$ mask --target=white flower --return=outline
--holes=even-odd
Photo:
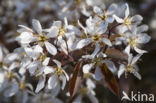
[[[93,89],[96,87],[95,84],[91,79],[87,78],[86,85],[88,86],[84,87],[84,86],[80,88],[79,93],[74,100],[73,103],[82,103],[82,99],[85,95],[92,103],[99,103],[96,97],[95,98],[95,93]]]
[[[133,74],[135,76],[140,80],[141,78],[141,76],[138,72],[138,68],[136,64],[136,63],[142,55],[143,54],[139,54],[134,57],[133,58],[132,54],[129,54],[128,60],[128,64],[127,65],[121,64],[118,72],[118,78],[120,78],[120,77],[124,72],[127,73],[128,73],[128,72]]]
[[[112,16],[116,9],[117,9],[117,5],[116,4],[112,4],[107,10],[108,11],[103,10],[100,8],[96,6],[94,6],[94,9],[93,9],[96,14],[102,19],[100,20],[103,20],[108,23],[112,23],[114,20],[114,18]]]
[[[109,23],[105,23],[104,21],[99,20],[99,18],[95,18],[89,17],[91,18],[87,19],[86,23],[87,25],[86,29],[79,23],[82,28],[84,28],[85,31],[88,31],[86,32],[90,34],[87,36],[88,38],[80,40],[77,44],[77,47],[75,47],[79,49],[82,48],[92,42],[96,44],[95,45],[101,44],[99,43],[101,42],[109,46],[112,46],[111,41],[109,39],[105,38],[102,37],[102,34],[106,32],[108,24]]]
[[[62,86],[61,89],[65,89],[64,88],[66,84],[66,81],[70,80],[69,79],[68,75],[67,74],[61,66],[61,63],[59,61],[55,60],[53,60],[57,65],[57,67],[56,67],[53,75],[49,78],[48,83],[48,89],[53,89],[58,85],[59,85],[60,82],[62,82]]]
[[[27,27],[23,26],[20,25],[20,27],[24,28],[25,31],[22,32],[20,36],[17,37],[17,42],[18,40],[21,44],[28,45],[30,43],[35,41],[38,42],[39,45],[44,46],[44,44],[47,50],[51,55],[55,55],[57,52],[56,48],[53,44],[49,43],[49,39],[54,37],[55,36],[52,36],[56,34],[56,30],[55,33],[53,30],[56,28],[51,28],[51,31],[53,31],[53,35],[49,35],[51,34],[51,32],[47,34],[43,33],[42,27],[39,21],[35,19],[33,19],[32,22],[33,27],[35,31],[34,33],[33,30]],[[20,31],[21,33],[21,30]]]
[[[130,52],[131,47],[133,49],[138,53],[142,54],[147,52],[147,51],[139,49],[138,47],[142,44],[144,44],[150,41],[151,37],[146,34],[147,33],[141,33],[144,32],[146,29],[147,31],[147,29],[146,25],[143,25],[137,28],[136,27],[134,28],[132,33],[127,33],[126,42],[127,40],[128,44],[126,48],[125,47],[125,51],[128,55]]]
[[[131,26],[140,24],[143,18],[141,17],[143,16],[138,15],[132,16],[134,17],[129,17],[129,7],[127,3],[125,5],[125,17],[123,19],[119,17],[114,14],[113,16],[118,23],[122,23],[124,25],[130,28],[131,28]]]

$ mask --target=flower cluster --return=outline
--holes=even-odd
[[[118,95],[118,85],[115,77],[117,76],[119,80],[124,73],[127,78],[128,74],[132,74],[141,80],[141,77],[137,63],[140,58],[146,51],[141,49],[142,45],[150,41],[151,38],[145,33],[148,29],[148,25],[141,25],[143,18],[142,16],[138,15],[131,16],[128,4],[118,5],[120,4],[111,4],[107,9],[104,5],[94,4],[93,0],[88,0],[84,1],[78,0],[71,0],[71,2],[62,2],[61,6],[64,7],[57,13],[61,20],[59,21],[53,21],[51,26],[48,28],[43,28],[39,20],[33,19],[32,22],[32,29],[23,25],[19,25],[19,29],[16,31],[20,34],[15,39],[21,46],[10,53],[6,48],[1,45],[0,48],[0,91],[3,96],[2,102],[10,102],[10,97],[21,98],[19,99],[14,99],[19,103],[26,103],[29,101],[35,103],[64,103],[58,96],[63,92],[62,90],[69,88],[66,94],[69,98],[64,102],[71,101],[74,103],[81,103],[83,97],[87,97],[92,103],[99,103],[94,90],[96,87],[96,81],[101,81],[103,80],[107,82],[107,86],[114,94]],[[81,19],[80,14],[85,17]],[[78,4],[74,8],[73,4]],[[57,0],[61,2],[65,0]],[[69,82],[69,86],[65,85]]]

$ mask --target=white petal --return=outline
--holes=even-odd
[[[79,20],[78,19],[78,24],[84,31],[86,35],[87,33],[87,31],[85,27],[81,24]]]
[[[57,67],[61,68],[61,62],[59,62],[59,61],[54,59],[53,62],[55,62],[57,65]]]
[[[136,15],[131,18],[131,22],[133,22],[140,23],[143,19],[143,17],[139,15]]]
[[[148,34],[144,33],[142,33],[142,35],[141,33],[137,39],[136,38],[137,43],[141,43],[144,44],[150,41],[151,39],[151,38]]]
[[[50,31],[47,35],[47,37],[51,38],[55,38],[58,34],[58,30],[59,31],[57,27],[55,26],[54,26],[50,28]]]
[[[43,62],[42,64],[45,66],[47,66],[50,60],[50,57],[47,57]]]
[[[51,66],[46,66],[44,69],[44,74],[54,73],[54,68],[50,67]]]
[[[66,77],[63,75],[62,75],[58,78],[62,81],[62,85],[61,89],[63,90],[66,84]]]
[[[14,95],[18,92],[18,83],[13,83],[10,85],[11,87],[4,91],[4,96],[6,97],[10,97]]]
[[[90,71],[94,64],[90,63],[92,64],[85,64],[83,67],[83,73],[89,73],[89,71]]]
[[[140,81],[142,79],[141,75],[136,71],[133,73],[135,77],[136,76]]]
[[[51,76],[48,81],[48,89],[52,89],[56,87],[57,83],[57,75],[55,74]]]
[[[92,57],[96,57],[94,56],[99,52],[100,48],[100,46],[97,42],[95,48],[95,49],[93,53],[91,55]]]
[[[97,80],[101,80],[103,77],[103,75],[100,68],[98,67],[96,67],[95,72],[95,79]]]
[[[110,40],[106,38],[103,38],[102,41],[109,46],[112,46],[112,44]]]
[[[138,27],[137,28],[137,34],[139,34],[148,30],[150,28],[146,25],[142,25]]]
[[[11,53],[7,55],[4,60],[5,63],[10,63],[14,61],[14,60],[18,60],[19,59],[19,55],[16,53]]]
[[[139,49],[140,48],[134,47],[134,49],[136,52],[140,54],[147,53],[147,51]]]
[[[91,39],[83,39],[81,40],[77,43],[77,44],[76,48],[79,49],[80,49],[87,45],[91,42]]]
[[[42,33],[42,27],[39,21],[35,19],[33,19],[32,22],[33,27],[36,32],[41,35]]]
[[[142,55],[143,54],[140,54],[136,55],[132,60],[132,64],[131,62],[132,65],[136,63]]]
[[[14,62],[9,66],[8,70],[10,71],[18,67],[19,67],[19,63],[15,62]]]
[[[57,52],[57,50],[55,46],[48,42],[45,42],[45,46],[47,50],[51,55],[55,55]]]
[[[62,24],[62,22],[60,21],[54,21],[53,26],[55,26],[59,28],[61,28]]]
[[[96,85],[94,81],[88,78],[87,79],[86,83],[87,87],[87,88],[92,89],[96,87]]]
[[[33,75],[34,75],[34,74],[38,67],[39,63],[38,61],[33,61],[31,64],[30,63],[28,67],[27,67],[29,71],[30,74]]]
[[[45,75],[44,77],[40,77],[40,78],[37,85],[35,92],[37,93],[42,89],[44,88],[45,84]]]
[[[34,52],[37,53],[43,53],[43,49],[40,45],[36,45],[34,49]]]
[[[124,73],[125,69],[125,66],[122,64],[121,64],[118,71],[118,78],[120,78],[120,76]]]
[[[102,9],[96,6],[94,6],[93,11],[100,16],[102,14],[103,14],[102,10],[100,10]]]
[[[33,37],[32,33],[28,32],[22,32],[21,35],[16,38],[16,40],[22,44],[27,44],[33,41],[34,41],[34,37]]]
[[[74,103],[82,103],[82,95],[78,95],[73,102]]]
[[[115,3],[111,4],[107,10],[107,14],[109,15],[114,13],[117,8],[117,4],[113,4]]]
[[[33,30],[28,27],[27,27],[23,25],[18,25],[19,27],[23,27],[17,31],[21,33],[22,32],[33,32]]]
[[[128,18],[129,14],[129,7],[127,3],[125,4],[126,8],[125,13],[125,18]]]
[[[64,17],[65,28],[66,27],[68,26],[68,22],[66,17]]]
[[[2,62],[3,58],[3,54],[1,46],[0,48],[0,62]]]
[[[128,56],[128,64],[131,64],[133,57],[132,53],[131,55],[130,53]]]
[[[64,69],[63,71],[67,81],[69,81],[69,77],[67,73],[66,73]]]
[[[112,73],[116,73],[117,69],[115,65],[112,61],[108,60],[103,61],[105,62],[108,68]]]
[[[91,103],[99,103],[97,98],[92,94],[88,94],[88,98],[90,99]]]
[[[111,23],[113,23],[114,19],[113,17],[107,17],[106,20],[106,22]]]
[[[128,54],[129,56],[130,52],[130,45],[129,45],[125,48],[124,52]]]
[[[113,15],[114,19],[119,23],[123,23],[125,21],[123,19],[118,17],[119,16]]]

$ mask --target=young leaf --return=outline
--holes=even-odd
[[[119,92],[118,84],[114,76],[111,71],[110,71],[105,63],[104,63],[101,70],[102,70],[102,72],[105,78],[106,83],[108,87],[112,93],[118,96]]]
[[[69,90],[71,98],[74,96],[78,89],[82,78],[79,74],[81,73],[79,73],[81,66],[81,62],[78,62],[75,67],[74,69],[74,73],[73,73],[72,77],[69,82]]]
[[[124,61],[128,59],[128,58],[127,54],[123,52],[116,49],[107,49],[106,51],[106,55],[111,58],[122,60]]]

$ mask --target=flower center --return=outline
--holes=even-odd
[[[66,32],[66,31],[64,28],[60,28],[58,34],[59,35],[60,35],[64,36]]]
[[[59,77],[63,72],[63,69],[61,68],[57,68],[57,71],[56,71]]]
[[[75,4],[80,4],[82,1],[83,0],[75,0]]]
[[[124,24],[128,26],[129,25],[131,25],[131,22],[129,18],[125,18],[124,20]]]
[[[3,62],[0,62],[0,68],[4,67],[3,66]]]
[[[44,42],[47,40],[46,36],[44,35],[40,35],[39,40],[39,41]]]
[[[100,36],[97,34],[96,34],[91,38],[95,41],[99,41],[100,40]]]
[[[129,44],[133,47],[135,45],[137,45],[135,38],[130,38]]]
[[[131,72],[129,73],[133,73],[134,72],[133,67],[133,65],[129,65],[126,67],[126,71]]]
[[[25,82],[20,82],[19,85],[19,89],[21,90],[25,88],[26,86]]]
[[[46,58],[46,56],[44,55],[40,55],[39,57],[39,61],[43,62]]]
[[[103,20],[106,20],[107,16],[104,12],[104,16],[103,14],[101,18]]]
[[[8,79],[12,79],[14,77],[14,73],[12,72],[8,72],[6,76]]]
[[[80,91],[84,96],[87,92],[87,88],[84,87],[80,89]]]

